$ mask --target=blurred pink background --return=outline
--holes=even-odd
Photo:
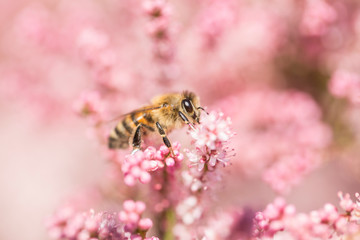
[[[230,108],[229,96],[236,98],[253,89],[293,89],[308,93],[325,115],[319,119],[330,126],[333,138],[328,147],[321,148],[321,163],[316,169],[309,172],[285,197],[289,203],[293,203],[299,211],[307,212],[321,207],[326,202],[338,204],[337,191],[354,193],[360,190],[359,138],[359,105],[352,105],[351,100],[330,100],[327,84],[337,69],[347,68],[359,69],[358,47],[345,42],[360,42],[355,23],[359,15],[359,4],[355,1],[335,1],[331,3],[337,15],[337,20],[328,19],[330,31],[326,32],[296,28],[295,39],[290,39],[291,25],[299,27],[304,9],[298,10],[296,1],[257,1],[258,5],[249,1],[227,1],[234,11],[223,15],[202,10],[206,1],[171,1],[173,8],[175,40],[169,43],[171,51],[176,51],[176,57],[166,63],[155,63],[151,49],[157,42],[146,35],[144,20],[136,7],[137,2],[95,1],[83,1],[76,3],[69,1],[10,1],[0,0],[0,124],[0,187],[1,191],[0,210],[2,217],[0,232],[0,239],[48,239],[44,222],[64,200],[82,189],[104,182],[110,165],[102,152],[102,145],[95,141],[91,130],[92,122],[80,118],[73,112],[73,103],[86,89],[95,89],[109,95],[110,90],[103,90],[105,85],[116,86],[114,102],[109,98],[104,100],[107,104],[106,113],[111,116],[126,112],[145,104],[157,94],[188,89],[196,92],[202,100],[202,105],[212,109],[221,109],[234,119],[234,131],[239,133],[235,144],[243,142],[241,130],[246,129],[240,122],[248,112]],[[229,174],[225,182],[226,188],[218,195],[225,206],[247,206],[260,210],[277,195],[262,179],[259,173],[243,176],[244,165],[236,163],[236,156],[232,166],[226,170]],[[87,25],[94,26],[111,39],[106,47],[119,56],[111,66],[116,80],[104,83],[95,66],[98,62],[88,64],[86,48],[82,53],[81,46],[75,47],[78,35]],[[327,75],[325,83],[319,87],[317,82],[291,82],[287,77],[292,74],[274,67],[279,61],[287,63],[286,53],[292,58],[299,58],[310,66],[295,65],[302,71],[316,63]],[[216,40],[216,26],[201,20],[201,13],[219,17],[219,32],[226,32],[227,28],[231,29],[224,38]],[[34,9],[40,19],[44,18],[44,29],[31,29],[31,15]],[[331,123],[333,115],[342,115],[348,125],[345,130]],[[179,130],[169,135],[173,139],[184,137],[184,131]],[[200,49],[210,49],[219,40],[220,47],[214,51]],[[196,28],[198,21],[211,27]],[[239,147],[237,157],[248,149]],[[300,44],[307,51],[297,53]],[[352,137],[348,140],[346,131],[352,131]],[[111,56],[105,56],[103,61],[111,61]],[[170,53],[165,51],[165,57],[172,58]],[[21,32],[22,27],[30,33]],[[159,75],[167,77],[158,80]],[[25,76],[25,84],[20,80]],[[19,37],[19,31],[25,35]]]

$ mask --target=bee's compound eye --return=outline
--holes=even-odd
[[[193,112],[193,108],[189,100],[186,99],[182,101],[183,108],[187,111],[185,112],[191,113]]]

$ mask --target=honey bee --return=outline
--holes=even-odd
[[[199,98],[192,92],[185,91],[182,93],[174,93],[166,94],[155,97],[151,100],[152,104],[136,110],[124,115],[122,119],[111,132],[108,139],[108,146],[110,149],[123,148],[121,149],[128,148],[131,141],[133,149],[133,153],[141,148],[141,136],[151,132],[158,132],[161,136],[164,143],[172,152],[171,143],[167,136],[168,133],[175,128],[179,128],[186,124],[195,130],[194,124],[200,123],[200,110],[206,111],[200,105]]]

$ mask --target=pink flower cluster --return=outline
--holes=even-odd
[[[126,232],[145,233],[151,228],[153,224],[151,219],[147,218],[141,218],[141,216],[145,210],[146,208],[145,204],[144,203],[140,201],[126,200],[123,204],[123,209],[124,210],[119,213],[119,218],[121,222],[125,224],[124,228]]]
[[[124,234],[123,227],[124,225],[120,222],[116,213],[109,213],[103,212],[95,214],[93,210],[83,213],[79,213],[75,212],[73,208],[69,207],[65,207],[60,209],[47,221],[47,225],[49,236],[53,239],[68,239],[70,240],[75,239],[84,240],[107,239],[120,240],[124,239]]]
[[[341,208],[345,211],[347,216],[349,217],[349,221],[356,222],[359,224],[360,224],[360,194],[358,193],[355,194],[356,200],[356,202],[353,202],[353,201],[348,193],[344,196],[342,192],[339,192],[338,195],[340,199],[340,203],[339,204]]]
[[[164,0],[146,0],[143,5],[143,8],[146,14],[149,18],[149,21],[147,25],[147,29],[148,33],[153,40],[153,48],[155,58],[162,61],[166,62],[170,62],[172,60],[174,53],[174,46],[172,38],[172,30],[170,24],[170,17],[172,12],[169,4]]]
[[[229,150],[225,145],[227,142],[234,134],[231,130],[230,125],[231,125],[231,121],[229,117],[225,118],[223,114],[213,111],[209,115],[202,118],[201,123],[195,130],[190,132],[191,137],[194,139],[194,145],[195,150],[187,150],[186,153],[192,166],[197,166],[198,171],[202,171],[205,167],[206,170],[210,170],[216,167],[220,163],[226,165],[229,161]]]
[[[237,134],[232,141],[233,146],[242,150],[237,153],[237,161],[234,161],[234,167],[240,167],[243,172],[249,176],[261,174],[264,180],[276,191],[282,193],[286,193],[308,173],[317,167],[320,162],[320,154],[329,144],[331,140],[331,132],[328,126],[321,121],[321,110],[314,100],[308,95],[300,92],[292,91],[286,91],[282,92],[267,90],[245,90],[238,96],[231,97],[223,101],[220,105],[224,112],[232,117],[234,129],[237,129]],[[228,106],[238,106],[235,108],[229,108]]]
[[[123,210],[119,214],[115,213],[100,212],[96,214],[93,210],[78,213],[70,206],[66,206],[58,210],[47,222],[47,226],[49,235],[52,239],[83,240],[123,240],[127,239],[136,240],[160,240],[156,237],[145,238],[146,233],[152,226],[152,221],[148,218],[140,218],[146,208],[145,204],[140,201],[135,202],[131,200],[126,200],[123,204]]]
[[[208,115],[202,116],[200,125],[189,132],[193,139],[193,150],[185,149],[190,162],[189,169],[182,171],[181,174],[184,186],[190,190],[188,196],[182,199],[176,206],[176,212],[177,216],[180,220],[173,230],[178,239],[190,239],[197,238],[208,235],[210,239],[214,239],[217,233],[210,230],[205,234],[206,227],[204,226],[207,212],[205,207],[207,199],[204,194],[204,190],[209,190],[210,187],[221,181],[222,178],[218,169],[219,164],[226,165],[229,161],[228,149],[225,145],[234,134],[230,129],[231,122],[230,118],[225,118],[223,113],[213,111]],[[207,191],[210,195],[212,191]],[[193,169],[192,166],[198,166]]]
[[[337,70],[332,76],[331,80],[330,78],[329,89],[330,93],[337,97],[341,98],[345,98],[349,100],[350,103],[355,104],[359,104],[360,102],[360,75],[354,72],[343,70]]]
[[[135,184],[137,179],[142,183],[147,183],[151,181],[151,176],[149,172],[153,172],[159,169],[163,169],[166,165],[167,170],[171,171],[173,169],[179,166],[179,164],[184,158],[183,154],[179,152],[181,145],[175,141],[172,146],[173,151],[174,155],[172,156],[168,148],[164,145],[160,146],[159,150],[157,150],[153,147],[149,147],[144,151],[138,151],[131,155],[126,155],[124,162],[121,163],[121,169],[124,174],[124,181],[126,185],[132,186]]]
[[[340,204],[341,208],[346,211],[341,214],[333,204],[325,204],[324,207],[316,211],[313,211],[308,214],[302,213],[296,213],[295,207],[292,205],[287,205],[284,199],[278,198],[272,203],[268,205],[264,211],[257,213],[255,219],[254,236],[258,239],[271,239],[275,236],[286,233],[288,238],[301,240],[314,239],[327,239],[339,236],[351,236],[360,231],[359,203],[359,195],[357,192],[356,196],[358,200],[356,204],[351,200],[348,194],[343,197],[342,193],[338,193],[341,199]]]

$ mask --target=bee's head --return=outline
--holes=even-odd
[[[200,123],[200,118],[201,110],[206,111],[200,105],[199,99],[194,93],[185,91],[183,94],[183,98],[184,97],[181,103],[181,107],[185,115],[186,115],[190,122],[194,123],[192,124]]]

